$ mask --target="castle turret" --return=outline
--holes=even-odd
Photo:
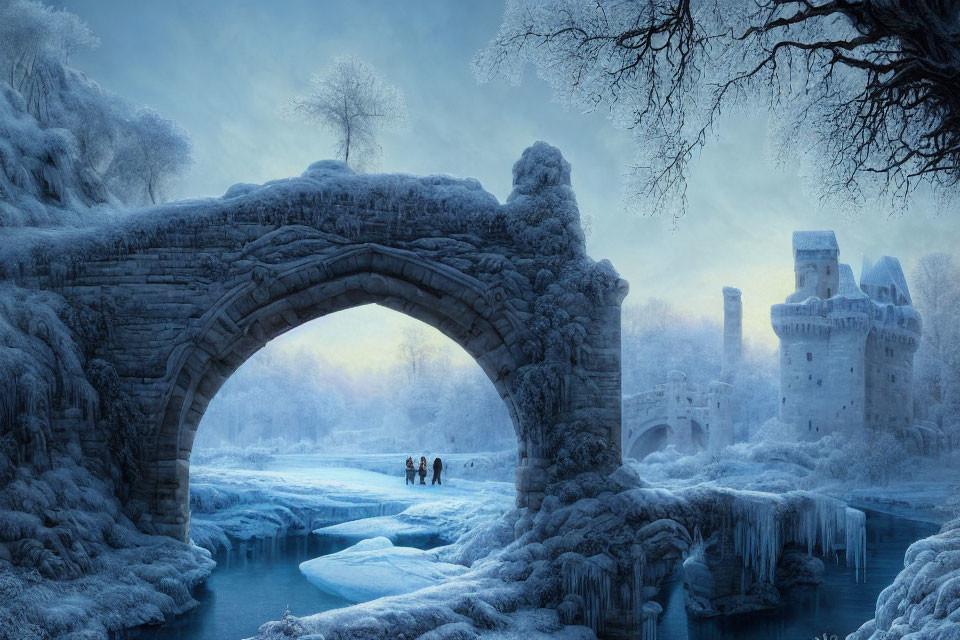
[[[740,289],[728,286],[723,288],[724,310],[722,377],[723,381],[728,383],[732,381],[739,367],[742,355],[742,305]]]
[[[734,443],[733,421],[731,404],[732,386],[724,382],[714,381],[708,386],[706,412],[707,426],[709,430],[709,440],[708,447],[710,451],[716,451]]]
[[[898,259],[883,255],[875,264],[864,263],[860,283],[860,291],[876,303],[873,326],[867,338],[865,347],[866,375],[865,424],[876,430],[897,433],[910,428],[913,424],[912,380],[914,355],[919,345],[921,330],[920,316],[912,306],[912,300]]]
[[[794,231],[792,240],[795,272],[795,293],[788,298],[787,302],[802,302],[811,297],[826,299],[838,294],[839,290],[839,267],[838,262],[839,250],[834,231]]]

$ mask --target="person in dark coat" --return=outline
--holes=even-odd
[[[408,457],[406,461],[405,472],[406,480],[405,484],[415,484],[416,468],[414,467],[414,463],[412,457]]]
[[[425,478],[427,474],[427,462],[425,457],[421,456],[418,472],[420,479],[420,484],[425,486]]]
[[[441,479],[442,463],[441,459],[438,456],[433,462],[433,473],[431,485],[436,484],[442,485]]]

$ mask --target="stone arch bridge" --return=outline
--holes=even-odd
[[[704,387],[688,383],[683,372],[670,371],[666,383],[623,399],[623,452],[626,457],[641,460],[651,453],[672,445],[684,452],[691,453],[702,450],[715,450],[733,443],[730,397],[732,390],[731,384],[715,381]]]
[[[150,209],[90,230],[50,236],[27,244],[3,263],[4,276],[16,286],[53,296],[66,330],[50,341],[51,360],[73,384],[38,383],[44,404],[8,399],[23,412],[33,412],[39,433],[53,445],[76,443],[88,459],[104,460],[102,474],[113,479],[130,515],[145,530],[187,539],[189,528],[189,461],[197,425],[217,389],[247,358],[279,334],[321,316],[359,305],[377,303],[424,321],[446,334],[474,357],[502,396],[516,427],[518,442],[518,506],[537,509],[550,483],[589,468],[612,470],[621,461],[620,306],[628,287],[607,261],[595,262],[586,256],[577,206],[570,185],[570,167],[555,148],[537,142],[514,166],[514,191],[504,205],[474,182],[441,176],[363,175],[335,162],[316,162],[300,177],[257,185],[235,185],[221,198],[189,201]],[[64,352],[81,354],[74,363]]]

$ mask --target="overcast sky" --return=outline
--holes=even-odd
[[[766,119],[761,115],[738,115],[722,122],[720,136],[696,162],[690,180],[690,213],[676,225],[650,211],[622,212],[620,177],[633,154],[629,139],[601,116],[566,111],[552,101],[549,89],[531,72],[519,88],[501,81],[478,86],[468,63],[497,31],[504,2],[437,1],[183,0],[150,3],[121,0],[73,0],[60,4],[83,18],[102,41],[98,49],[78,55],[73,63],[105,87],[137,103],[148,104],[178,122],[193,138],[196,164],[178,189],[181,196],[221,195],[233,182],[258,182],[300,174],[312,161],[332,156],[332,139],[323,132],[278,117],[277,106],[306,89],[312,75],[323,70],[335,55],[353,54],[365,59],[405,92],[410,116],[408,130],[383,138],[382,171],[422,174],[439,173],[476,178],[503,202],[510,190],[511,166],[526,146],[541,139],[559,147],[573,166],[573,183],[583,216],[590,221],[589,252],[595,258],[609,258],[632,286],[628,304],[650,297],[665,298],[682,311],[721,320],[724,284],[743,289],[745,337],[772,346],[777,343],[769,323],[769,307],[793,291],[790,237],[793,229],[836,229],[843,261],[850,262],[858,275],[862,256],[898,255],[909,276],[917,258],[932,251],[952,251],[960,245],[960,220],[957,213],[936,217],[920,207],[897,219],[878,213],[849,220],[819,209],[790,168],[774,168],[766,153]],[[392,311],[365,310],[329,317],[290,337],[290,343],[323,344],[327,357],[345,361],[395,343],[402,323]]]

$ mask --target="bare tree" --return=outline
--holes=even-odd
[[[901,207],[919,183],[926,182],[950,192],[960,180],[960,0],[551,0],[510,0],[498,35],[473,63],[481,81],[502,74],[518,82],[524,64],[533,63],[564,103],[586,110],[606,108],[614,122],[636,137],[639,157],[632,168],[632,194],[659,208],[671,208],[677,216],[685,211],[686,180],[691,159],[707,142],[722,111],[736,105],[760,103],[771,109],[780,136],[779,157],[808,163],[803,169],[820,185],[820,195],[836,202],[863,203],[884,195]]]
[[[381,131],[402,125],[406,118],[405,100],[401,90],[385,81],[370,65],[355,57],[340,57],[322,74],[313,76],[309,93],[294,97],[283,109],[287,113],[314,123],[332,132],[336,139],[336,153],[347,163],[359,168],[376,164],[381,149],[376,139]]]

